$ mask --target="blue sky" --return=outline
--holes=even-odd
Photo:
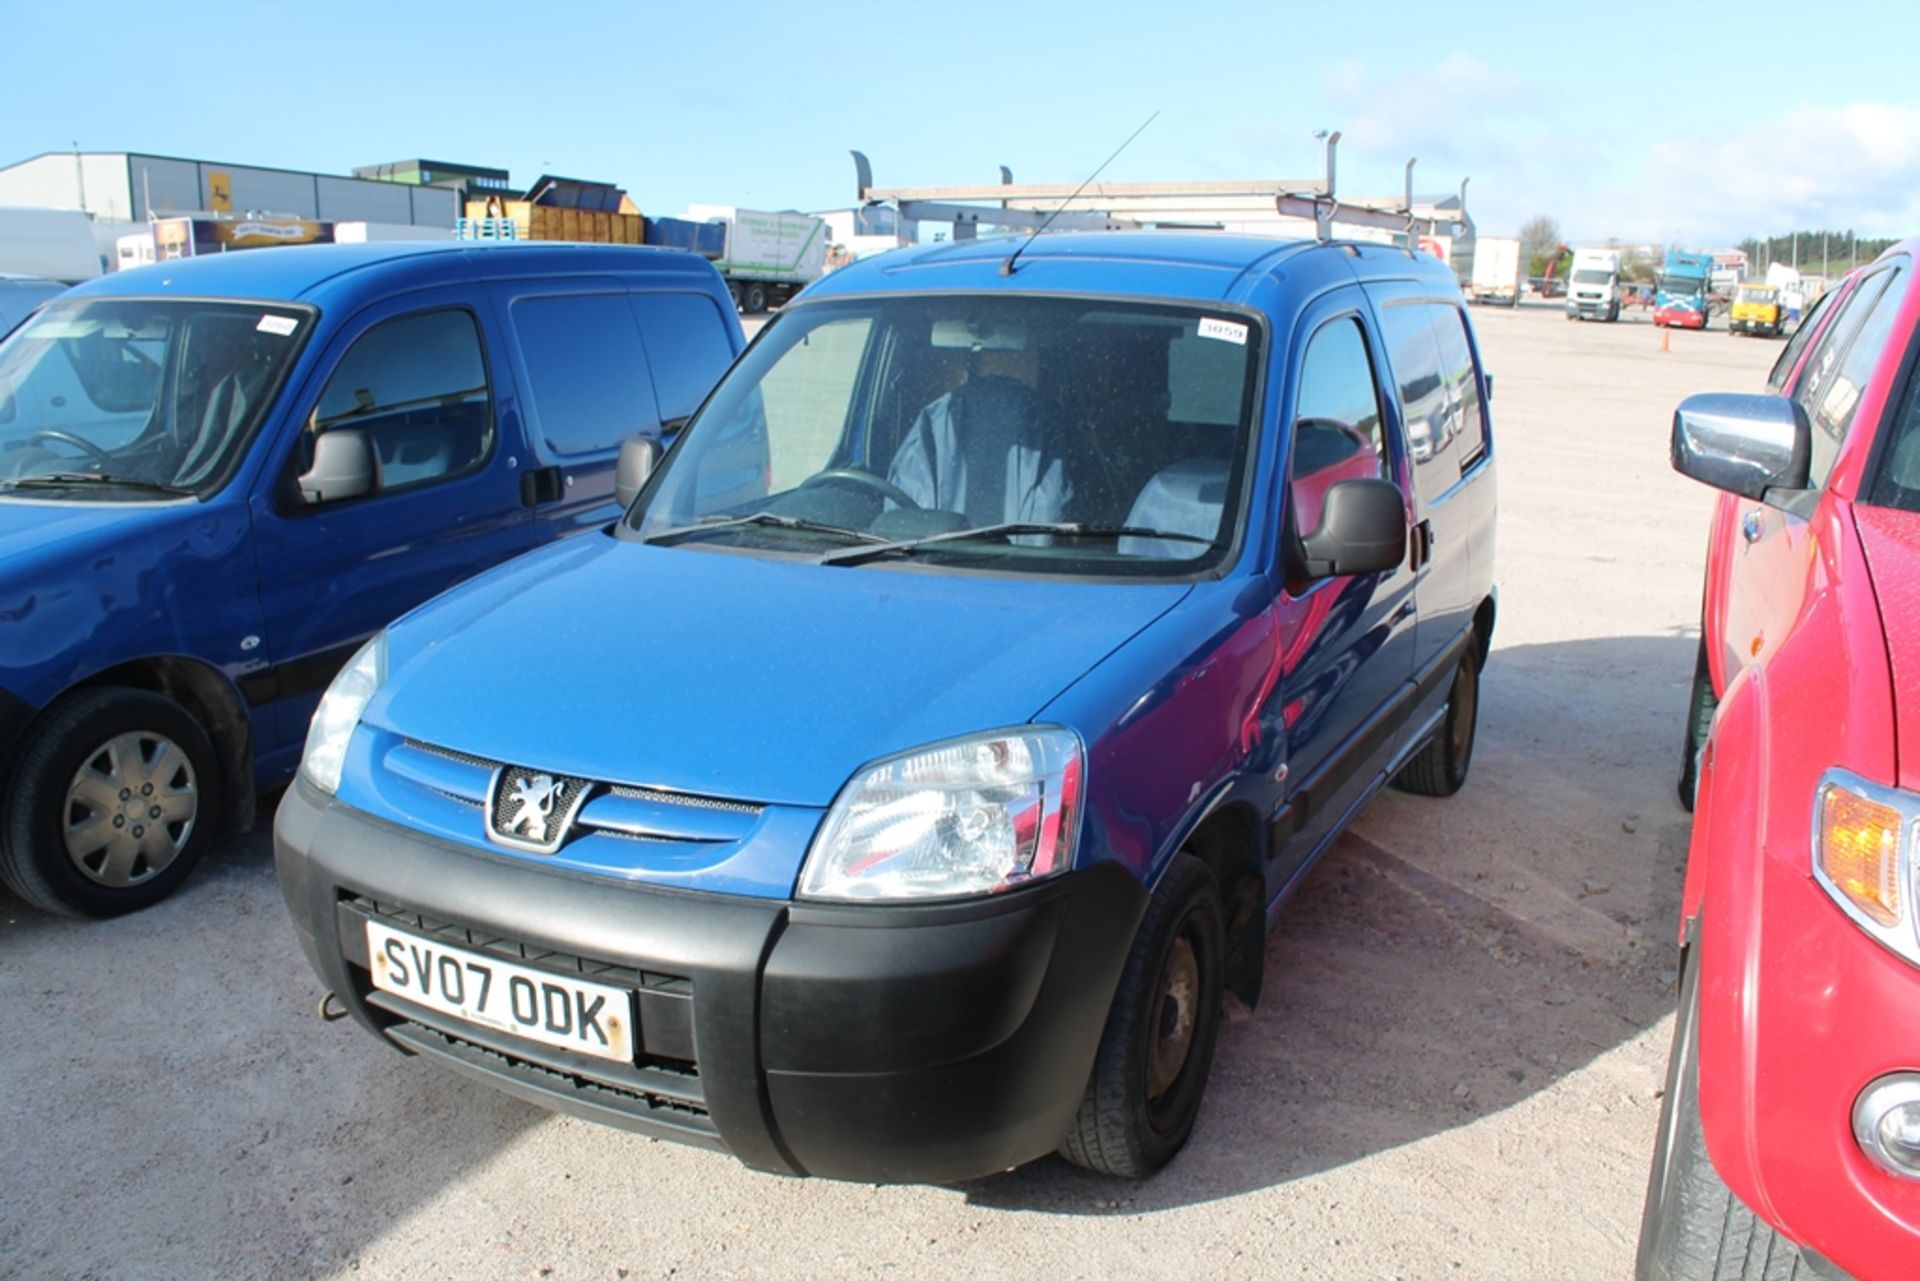
[[[850,3],[822,0],[593,4],[554,0],[220,5],[8,0],[4,25],[11,54],[0,90],[0,164],[73,145],[326,171],[415,156],[507,167],[522,184],[543,170],[620,182],[649,213],[676,213],[692,202],[813,209],[852,202],[851,147],[869,154],[880,186],[994,181],[1003,163],[1022,181],[1078,181],[1156,108],[1161,116],[1104,175],[1111,180],[1315,177],[1321,164],[1315,129],[1342,129],[1340,185],[1347,194],[1396,193],[1409,155],[1421,190],[1449,190],[1470,174],[1469,200],[1483,234],[1511,233],[1531,213],[1553,215],[1569,238],[1719,244],[1760,232],[1829,224],[1880,236],[1920,232],[1920,88],[1908,59],[1917,22],[1912,4],[1609,4],[1602,10],[1539,4],[1266,3]],[[1831,34],[1811,48],[1801,36],[1814,23]]]

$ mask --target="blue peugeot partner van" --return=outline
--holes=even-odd
[[[866,1181],[949,1181],[1005,1169],[1057,1149],[1088,1168],[1139,1178],[1170,1159],[1195,1124],[1227,992],[1257,998],[1268,923],[1308,867],[1379,786],[1444,796],[1463,785],[1473,749],[1479,675],[1493,627],[1494,465],[1484,379],[1457,283],[1434,258],[1376,245],[1098,232],[1037,238],[1010,262],[1008,242],[948,244],[849,266],[811,288],[757,337],[659,465],[640,444],[623,460],[646,481],[622,521],[482,575],[404,618],[363,647],[324,696],[274,829],[278,876],[308,959],[344,1010],[399,1048],[554,1109],[729,1151],[755,1168]]]
[[[554,245],[465,248],[448,245],[286,247],[159,265],[91,281],[45,304],[0,344],[0,875],[19,896],[52,911],[100,916],[146,906],[177,887],[221,827],[250,822],[255,793],[291,776],[315,702],[342,662],[386,622],[473,573],[546,542],[614,520],[614,465],[621,439],[688,416],[742,347],[741,328],[716,271],[694,255],[662,250]]]

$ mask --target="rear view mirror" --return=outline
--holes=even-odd
[[[1713,393],[1690,396],[1675,411],[1671,441],[1671,458],[1674,469],[1706,484],[1751,499],[1765,502],[1769,490],[1804,490],[1809,482],[1811,428],[1803,407],[1785,396]]]
[[[366,433],[355,429],[337,429],[320,433],[314,438],[312,463],[297,477],[301,499],[305,504],[312,505],[358,497],[374,492],[380,483],[378,458]]]
[[[1404,562],[1407,542],[1407,519],[1404,498],[1396,485],[1379,478],[1354,478],[1337,481],[1327,489],[1322,502],[1320,527],[1300,539],[1304,573],[1313,579],[1390,571]]]
[[[623,509],[629,508],[659,462],[662,452],[659,441],[652,436],[636,435],[622,440],[616,466],[615,483],[615,499]]]

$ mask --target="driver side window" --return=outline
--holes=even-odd
[[[479,468],[491,454],[493,438],[492,397],[474,316],[464,309],[450,308],[385,320],[362,334],[341,358],[313,410],[305,445],[310,453],[313,439],[324,433],[349,430],[364,433],[378,464],[377,492],[385,493],[447,480]]]
[[[1375,479],[1387,476],[1388,462],[1376,381],[1364,331],[1356,317],[1346,316],[1322,325],[1311,338],[1302,361],[1295,403],[1288,491],[1294,532],[1305,536],[1319,527],[1325,494],[1330,485],[1345,479]]]

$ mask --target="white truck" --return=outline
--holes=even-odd
[[[71,285],[103,275],[105,267],[90,218],[84,212],[48,208],[0,207],[0,273],[35,277]]]
[[[1620,277],[1621,253],[1614,249],[1576,248],[1569,277],[1566,298],[1566,313],[1569,320],[1599,319],[1610,322],[1618,320],[1621,307]]]
[[[1498,303],[1511,307],[1516,306],[1520,296],[1522,269],[1520,240],[1513,238],[1477,236],[1467,293],[1471,301]]]
[[[824,273],[828,238],[825,224],[819,217],[792,211],[770,212],[715,205],[693,205],[684,216],[692,222],[719,222],[726,227],[726,250],[715,264],[725,279],[736,304],[744,314],[756,314],[785,304],[794,294]]]

